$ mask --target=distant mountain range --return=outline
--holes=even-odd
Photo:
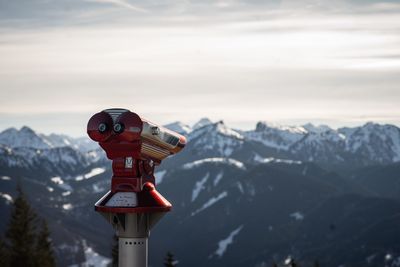
[[[334,129],[324,125],[282,126],[259,122],[253,131],[244,131],[230,128],[221,121],[217,122],[202,119],[191,127],[178,121],[165,126],[188,137],[188,146],[180,153],[164,161],[157,169],[157,189],[174,204],[174,209],[155,227],[150,240],[150,266],[161,266],[166,252],[173,251],[182,266],[271,266],[273,261],[281,265],[290,256],[301,262],[301,266],[311,266],[316,260],[323,266],[400,266],[400,157],[400,129],[395,126],[369,123],[359,127]],[[85,262],[101,266],[107,263],[111,253],[112,229],[93,209],[93,204],[110,188],[111,164],[97,144],[85,137],[73,138],[63,135],[43,135],[27,127],[19,129],[11,128],[0,133],[0,211],[7,216],[0,223],[0,231],[4,233],[17,181],[22,185],[34,208],[49,221],[59,266],[67,266]]]
[[[245,131],[231,129],[222,122],[212,123],[206,119],[202,119],[192,128],[179,122],[173,123],[166,126],[189,137],[191,147],[177,156],[181,158],[199,158],[206,156],[231,157],[245,162],[266,161],[276,158],[295,160],[306,162],[314,162],[328,167],[337,166],[354,168],[356,166],[360,167],[377,164],[388,164],[400,162],[400,129],[393,125],[383,125],[372,123],[368,123],[360,127],[333,129],[325,125],[317,126],[310,124],[296,127],[273,125],[263,122],[257,123],[255,130]]]
[[[301,126],[287,126],[273,125],[263,122],[257,123],[255,130],[243,131],[230,128],[221,121],[214,123],[204,117],[192,127],[179,122],[169,124],[165,127],[187,136],[190,141],[190,148],[178,156],[187,158],[189,153],[194,158],[200,158],[206,155],[222,157],[231,157],[245,162],[262,161],[278,158],[303,161],[304,162],[314,162],[325,165],[354,166],[364,166],[376,164],[388,164],[400,161],[400,129],[393,125],[382,125],[369,122],[361,127],[347,128],[340,128],[336,130],[324,125],[316,126],[309,124]],[[91,161],[99,159],[86,152],[99,150],[97,144],[86,137],[76,138],[54,134],[48,135],[38,134],[26,126],[20,129],[10,128],[0,133],[0,143],[1,155],[7,155],[9,164],[16,164],[17,156],[27,156],[28,151],[34,151],[28,158],[45,158],[40,152],[47,153],[52,150],[72,149],[81,155],[76,155],[80,161]],[[54,153],[47,156],[54,159]]]

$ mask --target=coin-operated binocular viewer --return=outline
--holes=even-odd
[[[142,118],[126,109],[108,109],[92,116],[87,125],[87,132],[90,138],[98,143],[105,151],[112,164],[113,173],[110,191],[101,198],[95,205],[95,210],[108,220],[116,230],[119,241],[119,267],[146,267],[148,260],[148,239],[151,228],[173,207],[155,188],[154,168],[164,159],[170,155],[177,153],[184,148],[186,141],[185,137]]]

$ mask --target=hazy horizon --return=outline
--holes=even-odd
[[[312,0],[292,1],[271,0],[267,1],[156,1],[110,0],[10,1],[0,0],[0,128],[27,125],[45,133],[55,132],[76,136],[84,135],[86,123],[92,114],[110,107],[128,108],[157,123],[164,124],[178,120],[190,124],[202,117],[208,117],[215,121],[222,119],[232,128],[253,129],[257,121],[269,121],[298,126],[307,123],[326,124],[334,128],[361,125],[369,121],[400,125],[400,4],[396,1],[359,0],[321,1]]]

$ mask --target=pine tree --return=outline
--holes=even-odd
[[[318,260],[314,261],[314,267],[319,267],[320,266],[318,261],[316,261]]]
[[[10,260],[10,266],[21,266],[28,267],[35,266],[35,231],[36,215],[31,208],[24,195],[19,185],[17,188],[18,195],[13,204],[13,209],[6,236],[9,242]]]
[[[172,267],[177,266],[176,259],[175,261],[174,256],[171,252],[167,252],[167,254],[165,258],[164,265],[166,267]]]
[[[53,255],[52,244],[50,238],[50,233],[47,224],[45,220],[42,220],[42,224],[40,232],[38,234],[36,245],[35,253],[36,261],[37,266],[44,267],[54,267],[55,265],[55,260]]]
[[[0,266],[6,267],[10,266],[9,261],[9,253],[8,248],[5,243],[4,243],[2,239],[0,239]]]

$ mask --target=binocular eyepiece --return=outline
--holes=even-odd
[[[123,132],[124,128],[124,125],[120,123],[116,123],[118,124],[115,124],[113,128],[114,132],[119,134],[119,133]],[[100,123],[98,129],[98,131],[102,134],[104,134],[106,132],[109,127],[106,123]]]
[[[171,154],[175,154],[182,150],[186,144],[185,137],[164,127],[158,125],[138,116],[137,114],[126,109],[106,109],[92,116],[87,125],[87,133],[91,139],[99,143],[102,148],[107,151],[107,155],[111,160],[116,153],[120,156],[129,156],[129,153],[135,153],[145,159],[151,159],[158,163]],[[120,148],[119,144],[124,145],[124,149]],[[128,144],[128,150],[126,148]]]

